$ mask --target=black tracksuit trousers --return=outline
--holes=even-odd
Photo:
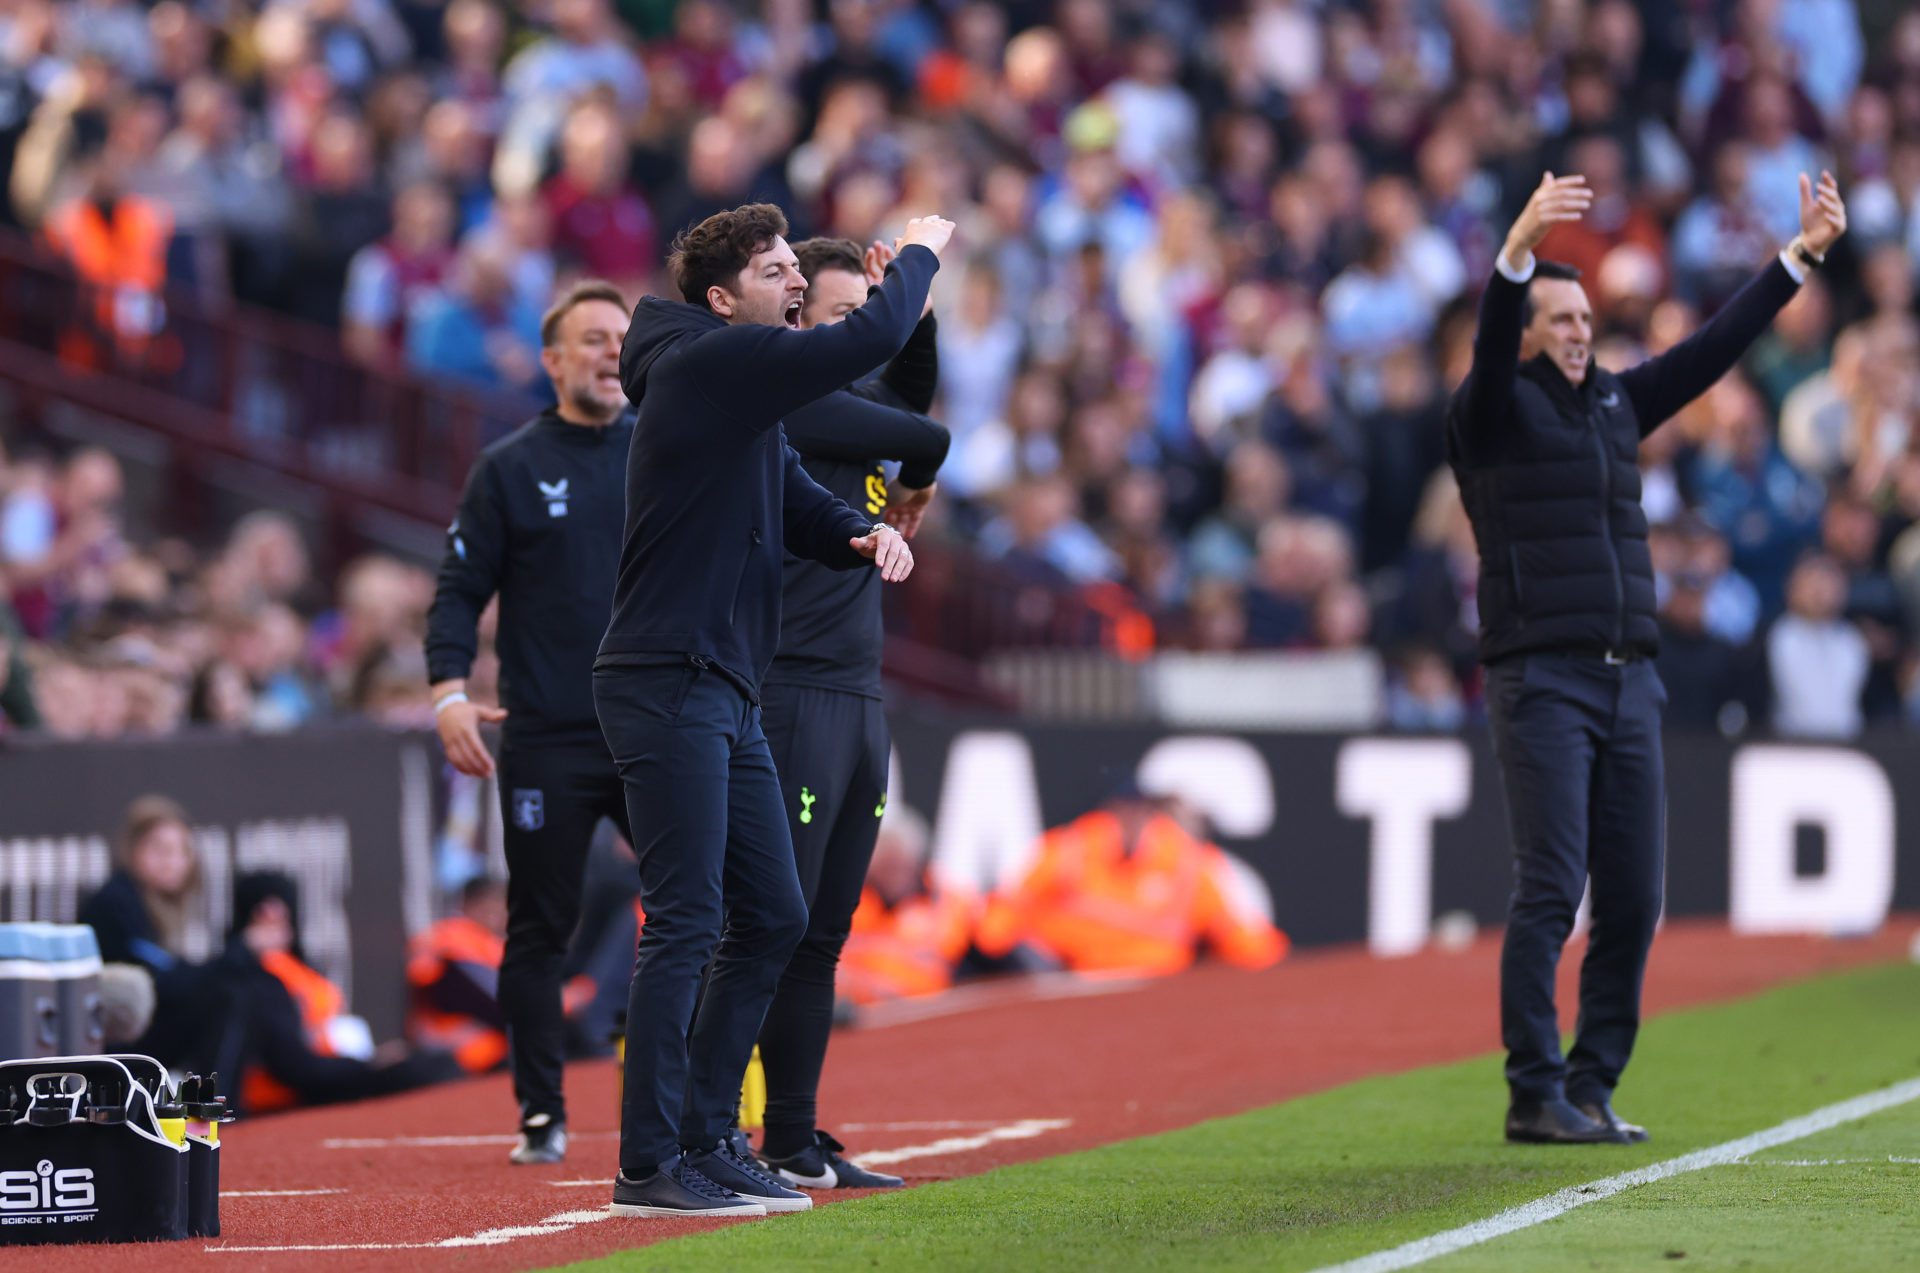
[[[1515,880],[1501,962],[1501,1020],[1509,1086],[1517,1099],[1567,1098],[1577,1104],[1610,1099],[1635,1044],[1645,963],[1662,909],[1665,821],[1661,712],[1667,696],[1651,661],[1610,662],[1598,654],[1554,652],[1518,655],[1487,667],[1486,697],[1508,804],[1515,851]],[[1581,971],[1575,1045],[1563,1060],[1554,997],[1556,969],[1589,878],[1591,882],[1591,931]]]
[[[836,968],[861,896],[885,804],[891,743],[881,701],[858,693],[770,683],[763,694],[766,731],[779,776],[800,885],[809,910],[807,928],[782,977],[758,1039],[767,1082],[764,1151],[778,1158],[812,1144],[818,1087],[832,1028]]]
[[[631,840],[622,784],[604,742],[531,744],[508,741],[502,748],[498,771],[508,883],[508,923],[497,994],[507,1026],[515,1094],[523,1119],[543,1114],[565,1120],[562,1086],[566,1030],[563,1006],[564,958],[581,915],[585,867],[597,824],[605,816]]]

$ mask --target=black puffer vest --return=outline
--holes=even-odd
[[[1449,428],[1449,456],[1479,548],[1479,652],[1483,663],[1540,650],[1634,651],[1651,657],[1658,649],[1655,592],[1637,458],[1641,433],[1632,402],[1613,374],[1592,365],[1583,384],[1575,388],[1543,354],[1520,365],[1514,384],[1511,412],[1502,426],[1477,433],[1471,447],[1462,447],[1457,429]]]

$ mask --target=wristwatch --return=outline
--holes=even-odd
[[[1801,238],[1797,235],[1789,244],[1788,250],[1801,265],[1809,271],[1817,269],[1824,263],[1824,257],[1814,255]]]
[[[882,521],[873,523],[870,528],[869,533],[874,534],[886,531],[892,531],[893,529],[890,525]]]

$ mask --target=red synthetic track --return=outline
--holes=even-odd
[[[1379,961],[1354,948],[1309,952],[1258,975],[1216,967],[1103,995],[990,1004],[952,1015],[837,1035],[821,1100],[824,1119],[860,1152],[920,1148],[1037,1120],[1072,1120],[1067,1126],[1025,1125],[1025,1137],[913,1155],[892,1167],[915,1181],[944,1178],[1192,1124],[1362,1078],[1482,1054],[1496,1047],[1497,936],[1484,936],[1466,950]],[[329,1141],[492,1135],[511,1125],[511,1099],[502,1076],[356,1106],[296,1113],[232,1126],[223,1153],[226,1191],[337,1190],[307,1197],[227,1196],[222,1239],[162,1245],[23,1249],[0,1254],[0,1266],[44,1273],[95,1273],[110,1258],[116,1270],[171,1273],[191,1267],[224,1273],[500,1271],[539,1268],[714,1227],[717,1222],[602,1219],[615,1157],[612,1063],[574,1066],[567,1077],[576,1139],[570,1162],[554,1168],[509,1168],[503,1144],[327,1146]],[[1653,1012],[1735,997],[1822,971],[1899,958],[1907,951],[1917,924],[1909,917],[1870,939],[1732,938],[1720,924],[1674,922],[1656,944],[1646,990]],[[331,1251],[249,1251],[240,1248],[344,1244],[420,1244]],[[1488,1091],[1488,1135],[1496,1134],[1504,1094]],[[1563,964],[1561,1000],[1570,1003],[1575,958]],[[440,1248],[446,1239],[476,1236],[481,1242]]]

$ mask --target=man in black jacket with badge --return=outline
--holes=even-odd
[[[767,1086],[762,1160],[788,1182],[810,1188],[899,1187],[902,1178],[866,1170],[842,1157],[839,1143],[816,1127],[816,1097],[832,1025],[836,967],[861,896],[886,801],[890,748],[881,690],[882,623],[879,581],[869,572],[838,573],[789,553],[784,559],[781,644],[763,686],[764,725],[779,777],[802,890],[810,912],[806,932],[788,964],[759,1035]],[[929,308],[900,352],[876,378],[829,395],[786,416],[787,437],[808,472],[826,489],[869,516],[885,516],[904,536],[913,536],[951,442],[947,429],[927,417],[938,385],[937,327]],[[862,306],[894,252],[877,243],[865,253],[849,240],[817,238],[793,246],[808,287],[801,322],[807,330],[840,322]],[[884,462],[899,462],[897,500],[889,491]]]
[[[1576,271],[1535,259],[1534,250],[1555,223],[1578,220],[1592,198],[1582,178],[1546,175],[1512,228],[1482,298],[1470,372],[1448,403],[1446,446],[1479,547],[1480,658],[1486,665],[1486,697],[1516,851],[1515,881],[1502,955],[1501,1020],[1511,1098],[1505,1136],[1522,1142],[1627,1143],[1648,1139],[1645,1131],[1619,1119],[1610,1102],[1637,1035],[1642,974],[1662,905],[1665,817],[1660,715],[1666,696],[1651,660],[1658,648],[1655,591],[1637,461],[1640,440],[1731,370],[1845,229],[1845,210],[1831,176],[1801,180],[1801,234],[1698,331],[1665,353],[1617,374],[1591,364],[1594,320]],[[1591,931],[1581,979],[1576,1045],[1562,1058],[1554,1000],[1555,969],[1590,878]]]
[[[755,1215],[811,1204],[739,1153],[727,1135],[744,1072],[774,988],[807,922],[774,764],[761,725],[760,691],[780,635],[782,550],[843,570],[872,568],[888,583],[906,578],[913,561],[902,536],[830,495],[808,476],[782,434],[783,417],[881,367],[908,343],[953,226],[936,216],[910,222],[901,251],[873,298],[839,325],[800,330],[805,287],[777,207],[750,205],[709,218],[677,239],[669,264],[687,304],[648,297],[635,310],[620,360],[623,384],[639,411],[627,468],[627,511],[613,615],[594,667],[594,693],[601,724],[626,788],[646,918],[629,1003],[621,1145],[612,1209],[616,1215]]]
[[[603,816],[627,833],[625,801],[592,699],[592,665],[611,610],[624,509],[624,468],[633,422],[619,376],[619,354],[629,320],[625,298],[608,283],[587,280],[562,295],[542,320],[542,362],[555,388],[558,404],[483,452],[469,477],[442,563],[425,641],[437,727],[451,764],[464,773],[485,779],[496,771],[479,731],[481,723],[505,722],[499,773],[508,882],[508,925],[497,993],[507,1024],[521,1135],[509,1158],[519,1164],[559,1162],[566,1156],[562,960],[580,915],[585,863],[595,827]],[[497,593],[502,708],[481,708],[465,694],[481,613]]]

